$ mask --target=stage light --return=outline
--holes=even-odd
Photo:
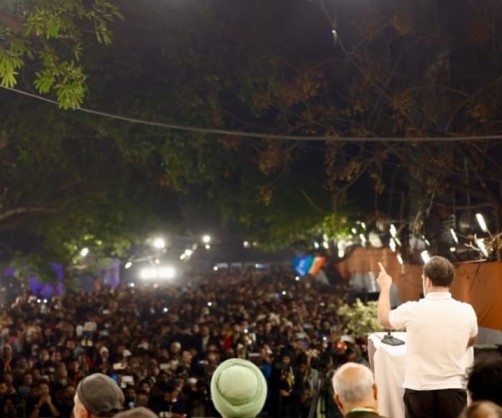
[[[205,244],[209,244],[211,241],[211,236],[206,234],[202,236],[202,242]]]
[[[164,239],[160,237],[158,237],[154,239],[152,243],[153,247],[160,250],[165,248],[166,244]]]
[[[173,267],[169,266],[158,266],[152,267],[142,269],[139,274],[140,278],[144,280],[157,280],[155,279],[163,280],[170,279],[176,276],[176,271]]]
[[[486,233],[488,232],[488,228],[483,215],[481,213],[477,213],[476,216],[477,221],[482,231]]]

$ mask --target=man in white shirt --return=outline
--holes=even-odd
[[[391,311],[390,296],[391,278],[380,263],[380,273],[377,279],[380,289],[377,312],[379,322],[385,329],[396,329],[405,327],[407,332],[407,346],[404,387],[405,391],[404,398],[406,418],[456,418],[467,404],[467,395],[464,387],[465,365],[465,358],[468,348],[474,344],[478,329],[476,315],[471,305],[453,299],[449,290],[455,275],[454,265],[445,258],[436,256],[431,258],[425,265],[422,277],[424,298],[419,301],[410,301]]]

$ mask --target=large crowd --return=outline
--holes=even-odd
[[[341,416],[332,400],[330,377],[337,366],[348,361],[366,363],[364,342],[350,342],[343,338],[337,308],[342,302],[344,291],[306,280],[296,281],[291,272],[238,272],[220,271],[203,276],[197,274],[176,286],[170,285],[103,288],[94,292],[70,292],[43,302],[27,295],[18,298],[12,306],[4,307],[0,315],[0,416],[34,418],[71,416],[76,386],[85,376],[98,372],[108,375],[119,384],[125,395],[124,408],[147,407],[161,417],[219,417],[212,402],[209,388],[212,375],[219,364],[230,358],[243,358],[251,360],[261,369],[268,383],[267,400],[261,416],[278,417],[307,417],[314,407],[329,417]]]

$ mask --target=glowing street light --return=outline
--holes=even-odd
[[[206,234],[202,236],[202,242],[205,244],[209,244],[211,241],[211,236]]]

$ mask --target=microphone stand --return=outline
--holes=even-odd
[[[392,336],[390,330],[387,330],[387,335],[384,336],[381,341],[384,345],[385,344],[393,346],[403,345],[406,343],[402,340]]]

